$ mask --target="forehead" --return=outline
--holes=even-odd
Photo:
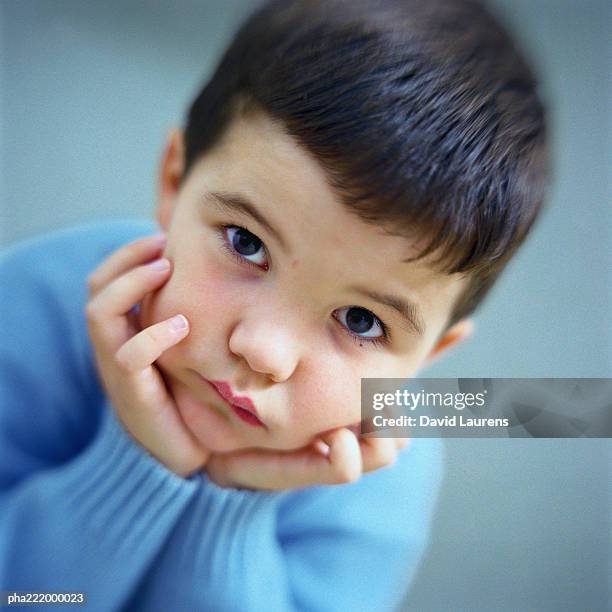
[[[194,172],[199,192],[219,190],[243,194],[263,212],[267,212],[285,226],[299,223],[304,231],[315,229],[320,241],[329,241],[330,246],[358,245],[364,250],[374,250],[373,257],[384,257],[393,249],[405,257],[416,255],[419,244],[399,236],[390,236],[381,226],[366,223],[342,205],[328,184],[326,175],[318,162],[274,121],[264,113],[253,113],[246,117],[238,117],[231,123],[219,145],[197,165]]]
[[[328,186],[324,172],[317,161],[290,136],[285,132],[281,125],[263,112],[252,112],[247,116],[236,117],[230,124],[220,142],[211,153],[206,155],[199,165],[208,182],[240,184],[251,196],[264,204],[282,201],[290,203],[283,212],[288,215],[297,210],[308,210],[314,201],[332,210],[335,199]]]
[[[417,262],[405,263],[406,258],[415,256],[425,244],[425,236],[418,240],[390,234],[381,226],[365,222],[342,205],[329,185],[325,174],[319,163],[275,122],[264,113],[254,113],[246,117],[237,118],[232,122],[220,143],[194,167],[192,187],[201,195],[213,191],[237,193],[245,196],[285,238],[291,251],[290,258],[300,266],[300,276],[303,282],[311,281],[322,291],[328,281],[335,291],[340,286],[366,285],[380,292],[410,295],[419,305],[421,310],[443,318],[467,281],[457,275],[451,276],[437,272],[431,265],[431,257]]]

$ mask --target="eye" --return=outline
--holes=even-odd
[[[388,334],[386,326],[379,318],[370,311],[364,308],[355,306],[342,308],[337,310],[338,316],[336,317],[354,339],[358,341],[364,340],[371,343],[385,343],[388,339]]]
[[[228,226],[222,228],[225,245],[229,252],[236,257],[242,262],[247,262],[262,268],[267,269],[268,265],[266,259],[266,250],[264,244],[257,236],[246,229],[238,226]]]

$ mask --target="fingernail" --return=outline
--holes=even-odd
[[[324,442],[321,440],[317,440],[313,443],[318,452],[324,456],[329,456],[330,450],[329,446]]]
[[[161,246],[167,242],[167,234],[163,232],[161,232],[151,236],[151,238],[152,242],[157,244]]]
[[[170,265],[170,263],[168,259],[164,258],[161,258],[156,260],[149,264],[150,268],[156,271],[165,271],[169,269]]]
[[[182,331],[188,327],[188,322],[186,318],[182,315],[176,315],[168,321],[169,328],[173,331]]]

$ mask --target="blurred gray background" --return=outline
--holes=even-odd
[[[167,129],[182,121],[184,109],[213,67],[236,26],[255,4],[254,0],[213,0],[84,2],[80,0],[3,0],[0,5],[2,44],[0,115],[2,121],[0,190],[2,246],[49,230],[108,218],[152,216],[155,189],[155,173]],[[610,89],[611,61],[611,4],[605,0],[490,0],[487,4],[512,31],[542,78],[553,125],[555,181],[547,209],[527,242],[476,317],[477,331],[471,342],[420,374],[435,377],[604,377],[612,375],[612,249]],[[611,562],[612,444],[611,440],[447,439],[448,468],[428,553],[403,609],[407,611],[595,611],[612,609],[612,566]]]

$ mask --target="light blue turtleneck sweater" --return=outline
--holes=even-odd
[[[279,492],[254,491],[219,487],[203,472],[185,479],[169,471],[131,438],[117,419],[97,377],[84,314],[87,275],[118,246],[158,229],[152,221],[127,220],[75,227],[18,243],[0,253],[0,591],[85,592],[88,610],[171,611],[380,611],[396,609],[407,591],[426,547],[432,514],[442,475],[442,443],[435,439],[415,439],[393,466],[364,474],[357,483],[326,485]]]

